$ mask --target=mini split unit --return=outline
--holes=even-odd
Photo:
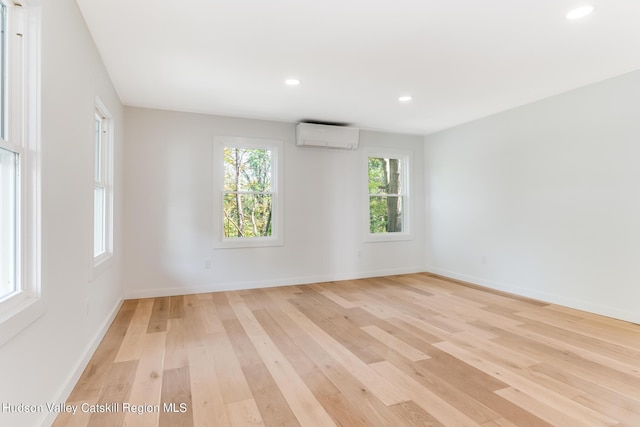
[[[323,124],[307,123],[302,122],[296,126],[296,143],[298,146],[309,147],[356,150],[359,143],[359,128]]]

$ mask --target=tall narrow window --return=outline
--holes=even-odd
[[[367,202],[368,224],[368,236],[376,240],[407,238],[409,229],[408,218],[409,199],[408,194],[408,155],[403,155],[383,153],[372,153],[367,155],[367,178],[368,198]]]
[[[278,173],[278,161],[281,154],[281,141],[264,140],[252,138],[216,137],[215,142],[214,158],[218,179],[215,185],[219,192],[214,202],[219,217],[216,221],[216,228],[219,228],[219,242],[221,247],[255,246],[267,246],[281,244],[280,220],[281,216],[281,199],[279,191],[281,179]]]
[[[9,48],[8,25],[8,9],[6,5],[0,2],[0,71],[0,77],[1,81],[0,86],[0,107],[1,111],[0,118],[0,135],[3,140],[7,140],[7,123],[9,114],[8,113],[8,90],[9,86],[8,71]]]
[[[94,198],[93,221],[93,247],[94,265],[100,264],[112,255],[112,218],[113,214],[112,205],[112,148],[111,133],[112,121],[104,105],[97,100],[94,118],[94,134],[93,138],[94,158]]]
[[[10,0],[0,0],[0,345],[17,333],[44,312],[45,306],[40,287],[40,267],[39,188],[40,172],[38,159],[39,147],[38,111],[39,105],[38,85],[39,63],[38,46],[39,12],[30,0],[23,0],[19,6]]]
[[[9,25],[9,6],[0,0],[0,301],[20,293],[22,287],[20,279],[21,256],[20,247],[22,234],[19,220],[23,210],[20,196],[20,167],[23,160],[22,155],[24,151],[22,142],[19,138],[19,133],[11,129],[11,136],[9,132],[8,120],[18,118],[19,109],[9,104],[9,90],[11,82],[9,78],[9,62],[11,55],[11,46],[8,35]]]
[[[271,184],[272,170],[272,149],[262,148],[224,147],[224,168],[225,172],[224,187],[224,238],[267,237],[272,235],[273,229],[272,225],[274,192]]]

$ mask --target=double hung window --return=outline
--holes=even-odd
[[[0,345],[14,335],[45,311],[40,285],[39,175],[38,103],[37,76],[39,72],[37,48],[39,18],[36,8],[29,7],[30,0],[25,0],[22,7],[7,0],[0,0]]]
[[[367,238],[372,241],[405,239],[409,238],[409,167],[409,154],[393,152],[367,152],[366,157],[367,183]]]
[[[236,137],[216,137],[214,143],[214,153],[215,187],[214,206],[216,218],[214,222],[217,235],[217,247],[274,246],[282,243],[281,220],[282,216],[281,179],[278,169],[282,152],[282,142],[278,141]]]
[[[93,247],[94,267],[111,257],[112,252],[113,226],[112,227],[113,209],[112,178],[113,174],[112,165],[112,119],[103,104],[97,99],[94,117],[94,136],[93,140],[94,152],[94,200],[93,223]]]
[[[0,0],[0,301],[6,301],[20,297],[24,290],[23,269],[23,247],[25,232],[22,216],[25,212],[25,195],[23,191],[25,184],[23,170],[26,163],[26,151],[19,126],[21,114],[21,100],[12,97],[21,86],[21,77],[17,73],[18,68],[13,63],[20,58],[19,45],[20,40],[12,37],[12,20],[15,7],[10,3]]]

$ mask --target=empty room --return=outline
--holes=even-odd
[[[510,0],[300,1],[0,0],[0,427],[63,426],[639,426],[640,417],[640,2],[618,0],[544,0],[518,3]]]

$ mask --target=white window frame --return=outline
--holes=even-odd
[[[283,222],[283,175],[281,170],[283,154],[283,144],[281,140],[228,136],[215,136],[213,143],[213,218],[214,248],[241,248],[279,246],[283,246],[283,232],[282,228]],[[224,234],[223,218],[224,203],[224,147],[259,149],[271,150],[272,196],[272,236],[250,237],[226,238]]]
[[[363,171],[364,195],[363,202],[364,206],[363,223],[364,223],[363,232],[365,242],[381,242],[410,240],[414,239],[411,233],[412,202],[411,191],[411,174],[412,152],[408,150],[377,148],[363,149]],[[401,160],[401,167],[400,186],[403,192],[399,194],[403,199],[403,228],[401,232],[370,233],[370,195],[369,191],[368,162],[369,158],[389,158]]]
[[[99,275],[110,265],[110,261],[113,257],[113,202],[114,198],[113,185],[114,168],[113,159],[114,119],[102,101],[96,96],[93,124],[99,120],[100,126],[97,136],[94,126],[92,143],[94,147],[94,163],[93,174],[94,180],[93,241],[92,249],[93,257],[92,277]],[[95,190],[98,186],[104,189],[102,211],[103,220],[101,230],[96,230]],[[103,250],[99,253],[95,253],[96,237],[99,233],[103,244]],[[95,152],[96,138],[99,138],[99,152]],[[96,157],[98,161],[96,166]]]
[[[7,8],[7,19],[6,80],[7,96],[5,105],[6,123],[6,138],[0,138],[0,146],[19,154],[18,175],[18,208],[16,237],[17,241],[16,247],[17,263],[16,291],[0,300],[0,346],[6,342],[44,313],[46,308],[46,301],[41,287],[40,250],[41,246],[40,217],[40,115],[39,111],[40,81],[40,58],[39,45],[40,11],[35,2],[24,0],[21,5],[15,4],[8,0],[0,0]]]

